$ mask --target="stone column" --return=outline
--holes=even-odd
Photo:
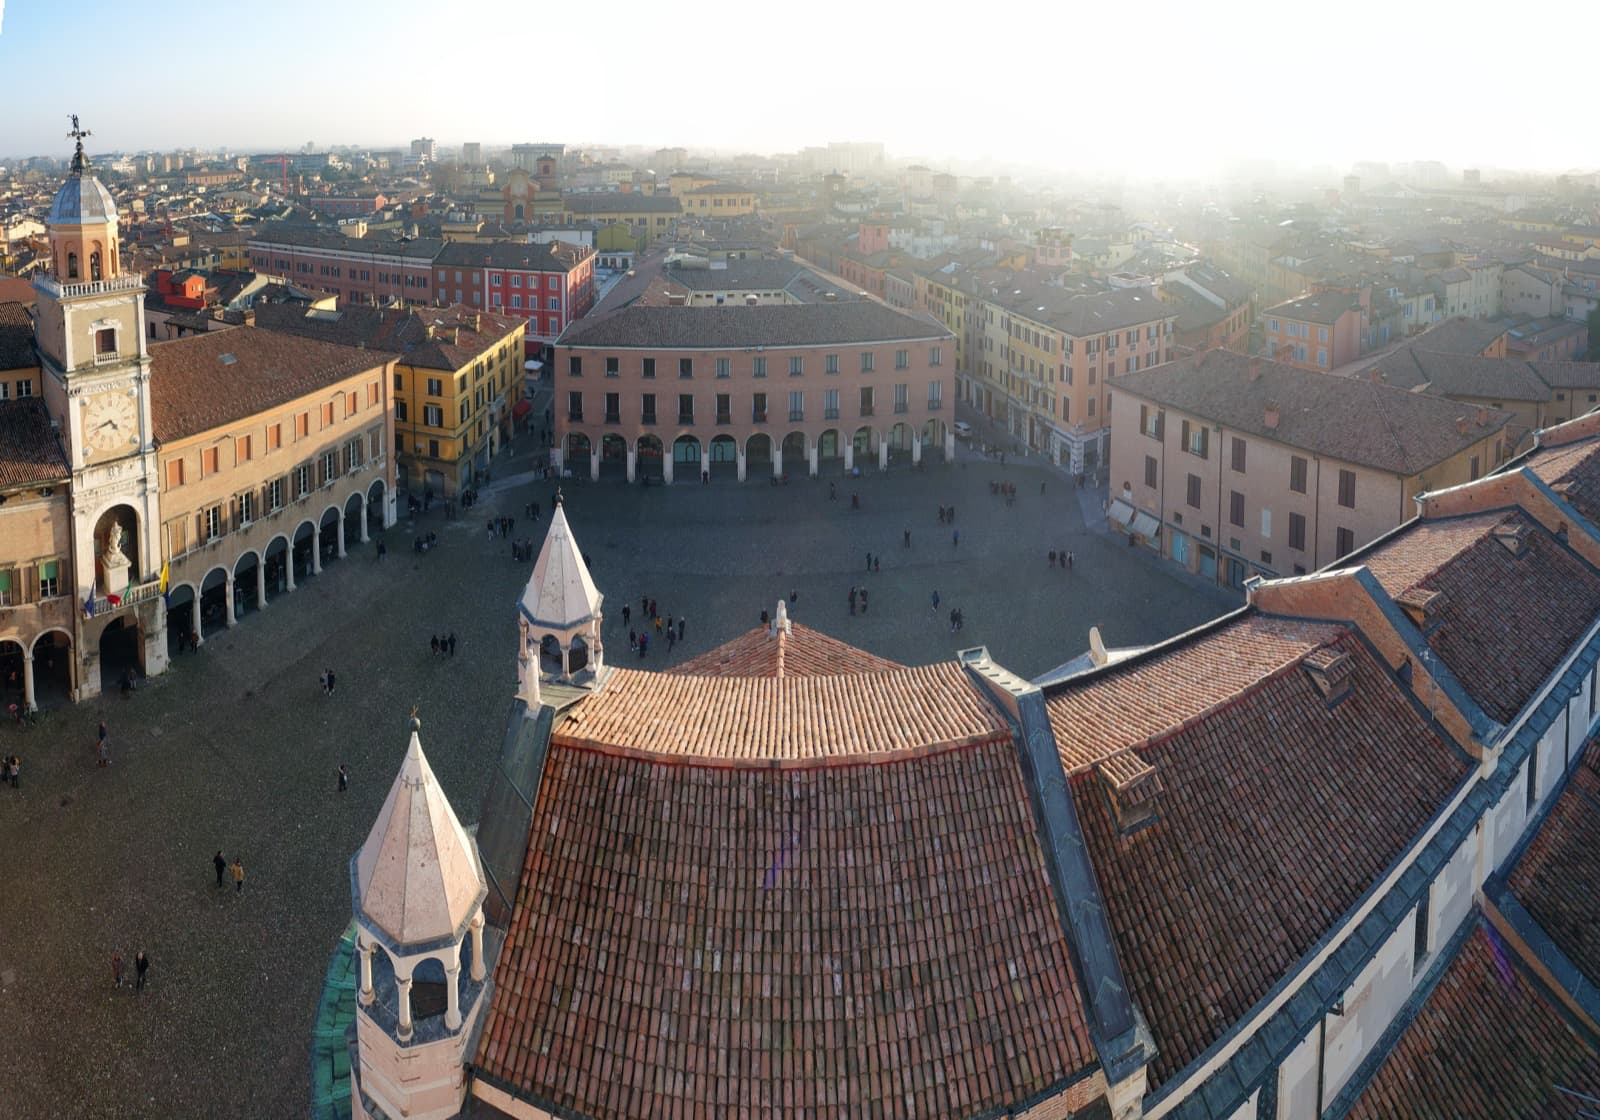
[[[265,563],[264,558],[259,558],[256,567],[256,576],[258,609],[264,610],[268,605],[266,592],[267,588],[265,572]]]
[[[358,998],[362,1005],[369,1006],[373,1003],[375,996],[372,977],[372,960],[373,946],[363,939],[358,939],[356,948],[359,957],[360,979]]]
[[[817,445],[814,443],[809,445],[807,451],[809,476],[814,478],[818,476],[819,471],[818,456],[819,453]]]
[[[598,481],[600,474],[600,467],[601,455],[599,445],[595,444],[592,448],[590,455],[590,465],[591,481]]]
[[[448,1029],[457,1030],[461,1027],[462,1019],[459,1003],[459,986],[460,968],[458,961],[446,969],[447,1005],[445,1022]]]
[[[321,541],[321,526],[319,521],[314,526],[312,564],[311,568],[312,574],[321,574],[321,563],[320,547]]]
[[[626,478],[629,483],[634,483],[636,480],[637,466],[637,451],[635,447],[631,446],[627,449],[626,462]]]
[[[285,590],[289,592],[296,590],[294,579],[294,570],[293,541],[291,540],[284,554]]]
[[[230,571],[224,585],[225,597],[225,615],[227,628],[234,628],[237,624],[234,582],[233,573]]]
[[[879,470],[882,471],[887,471],[889,449],[887,440],[883,434],[879,432],[878,445]]]
[[[411,999],[412,978],[408,976],[402,977],[396,976],[396,982],[398,1009],[398,1034],[401,1041],[408,1041],[413,1034]]]
[[[32,652],[28,651],[23,654],[23,669],[24,703],[26,711],[33,712],[37,710],[33,666],[34,658]]]
[[[485,922],[481,910],[474,915],[470,925],[472,944],[472,960],[470,970],[470,975],[473,982],[482,984],[486,975],[486,966],[483,954],[483,933]]]
[[[571,648],[570,638],[566,643],[561,644],[561,657],[562,675],[564,679],[570,680],[569,656]]]
[[[336,523],[336,556],[341,559],[346,557],[345,513],[341,507]]]
[[[671,446],[663,446],[662,462],[663,476],[664,482],[669,484],[673,482],[674,478],[674,464]]]
[[[747,466],[746,455],[744,447],[742,445],[736,448],[736,456],[737,478],[738,482],[745,482],[747,473]]]
[[[919,433],[914,432],[912,438],[912,457],[913,465],[918,465],[921,461],[921,451],[922,443]]]
[[[852,433],[846,440],[844,447],[844,468],[847,475],[854,470],[854,442]]]
[[[359,534],[360,543],[369,543],[370,539],[369,532],[369,500],[364,496],[362,497]]]
[[[775,442],[773,447],[772,471],[774,479],[781,478],[783,471],[783,455],[782,444]]]
[[[944,445],[946,461],[953,461],[955,456],[955,437],[952,429],[947,429],[945,437]]]

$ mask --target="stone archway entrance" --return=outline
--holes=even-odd
[[[188,647],[188,639],[196,630],[196,591],[190,584],[179,584],[169,587],[166,603],[166,626],[169,656],[176,655]]]
[[[102,693],[109,693],[120,687],[130,672],[139,673],[143,664],[143,641],[137,617],[130,612],[111,621],[100,633],[98,648]]]
[[[219,567],[210,570],[203,579],[200,588],[201,637],[208,639],[228,625],[228,586],[230,577],[227,569]]]
[[[39,636],[33,643],[33,668],[35,701],[39,707],[52,707],[70,702],[73,696],[73,650],[71,637],[61,631],[49,631]]]

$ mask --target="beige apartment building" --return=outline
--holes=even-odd
[[[1112,385],[1113,415],[1109,517],[1114,527],[1193,573],[1239,589],[1247,578],[1299,575],[1325,567],[1414,517],[1416,495],[1468,482],[1490,472],[1507,456],[1509,412],[1467,405],[1366,380],[1341,377],[1216,349],[1153,369],[1120,376]]]
[[[750,472],[781,479],[787,474],[847,473],[872,466],[886,470],[892,459],[919,464],[926,450],[953,457],[953,334],[933,320],[866,300],[804,304],[707,307],[635,305],[570,326],[556,347],[555,416],[557,466],[601,476],[698,479],[724,475],[744,481]]]
[[[16,703],[32,711],[42,690],[50,700],[67,700],[74,686],[70,638],[74,631],[76,611],[72,588],[72,549],[69,486],[71,470],[42,398],[0,401],[0,682],[5,690],[0,709]]]
[[[160,548],[166,565],[167,629],[175,635],[195,634],[202,641],[219,627],[232,627],[249,611],[262,608],[359,542],[394,520],[392,356],[250,327],[177,340],[152,348],[153,419],[158,445],[162,518]]]

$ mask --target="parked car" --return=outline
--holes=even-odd
[[[955,421],[953,427],[955,437],[965,442],[970,442],[973,434],[972,426],[968,423],[963,421]]]

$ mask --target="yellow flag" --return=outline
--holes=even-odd
[[[169,574],[169,564],[164,561],[160,574],[160,581],[159,590],[161,594],[165,594],[168,590]]]

